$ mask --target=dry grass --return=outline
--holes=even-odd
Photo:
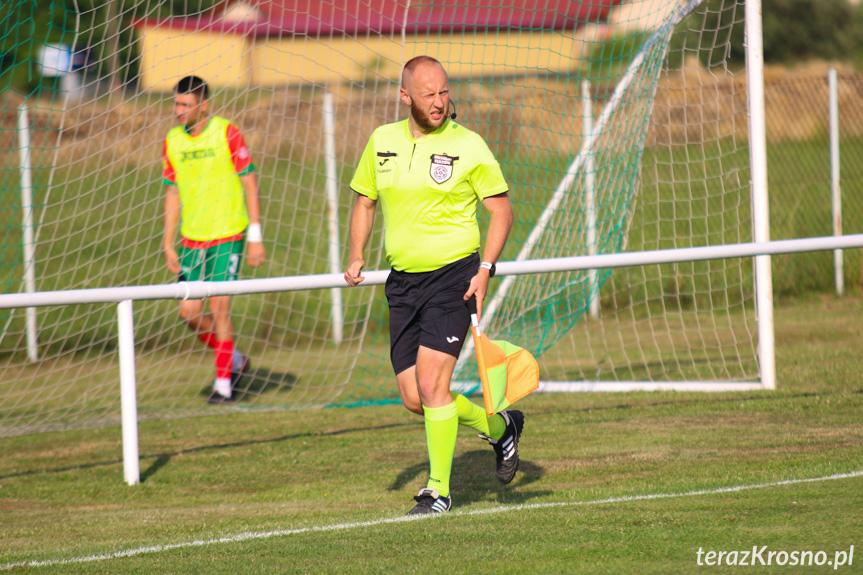
[[[460,121],[483,134],[497,152],[557,154],[568,157],[577,152],[582,138],[580,82],[555,76],[518,77],[496,84],[462,82],[453,87],[453,98],[459,102]],[[115,96],[72,105],[63,113],[56,101],[33,102],[34,149],[56,150],[57,158],[45,164],[103,163],[108,144],[112,161],[141,166],[159,161],[160,142],[172,124],[169,99],[146,95],[125,101]],[[647,142],[648,147],[697,143],[731,136],[744,142],[748,135],[746,75],[688,65],[683,70],[663,73],[659,81]],[[243,130],[255,155],[313,163],[323,152],[322,90],[287,88],[282,91],[229,94],[216,112],[233,119]],[[768,133],[771,142],[807,140],[827,132],[827,64],[812,64],[798,69],[770,68],[765,71]],[[349,86],[334,87],[337,134],[337,156],[349,165],[356,161],[370,132],[379,125],[393,120],[398,112],[394,89],[370,90]],[[0,155],[16,149],[16,110],[24,98],[10,91],[0,97]],[[842,67],[839,97],[840,108],[863,109],[863,76]],[[850,137],[863,136],[863,117],[843,117],[843,133]],[[600,100],[593,113],[599,116],[614,86],[596,85]]]

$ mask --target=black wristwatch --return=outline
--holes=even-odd
[[[480,268],[484,268],[488,270],[489,270],[489,276],[490,278],[495,276],[496,269],[496,265],[488,262],[483,262],[480,264]]]

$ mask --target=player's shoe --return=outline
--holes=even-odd
[[[213,391],[211,395],[208,398],[208,403],[213,404],[231,404],[236,402],[236,399],[234,395],[229,396],[225,396],[219,393],[220,392]]]
[[[414,499],[417,503],[408,513],[408,515],[415,514],[427,514],[442,513],[450,510],[452,505],[451,497],[440,496],[438,491],[428,488],[422,488]]]
[[[522,433],[524,425],[524,414],[519,410],[500,411],[500,414],[506,423],[506,427],[503,435],[499,440],[495,440],[482,433],[478,434],[480,438],[488,442],[493,446],[496,456],[496,476],[500,483],[507,484],[513,480],[519,465],[518,442]]]
[[[243,376],[245,374],[249,372],[251,368],[251,363],[249,357],[244,355],[240,355],[240,361],[233,363],[231,377],[231,386],[232,390],[236,389],[238,382]]]

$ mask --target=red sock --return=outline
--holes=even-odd
[[[220,341],[215,340],[214,344],[216,371],[216,378],[230,378],[232,373],[234,340]]]
[[[205,344],[212,349],[216,350],[216,343],[215,334],[212,332],[208,332],[206,333],[199,333],[198,338]]]

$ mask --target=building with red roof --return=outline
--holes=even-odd
[[[551,72],[570,70],[583,42],[579,31],[589,24],[602,23],[620,0],[477,0],[466,7],[464,0],[441,0],[432,5],[405,0],[228,0],[212,11],[192,17],[137,21],[141,50],[141,88],[168,92],[180,77],[194,73],[206,78],[214,86],[251,86],[297,84],[307,82],[319,84],[391,80],[397,77],[403,62],[417,54],[428,53],[443,61],[452,77],[518,74],[520,68],[547,69]]]

